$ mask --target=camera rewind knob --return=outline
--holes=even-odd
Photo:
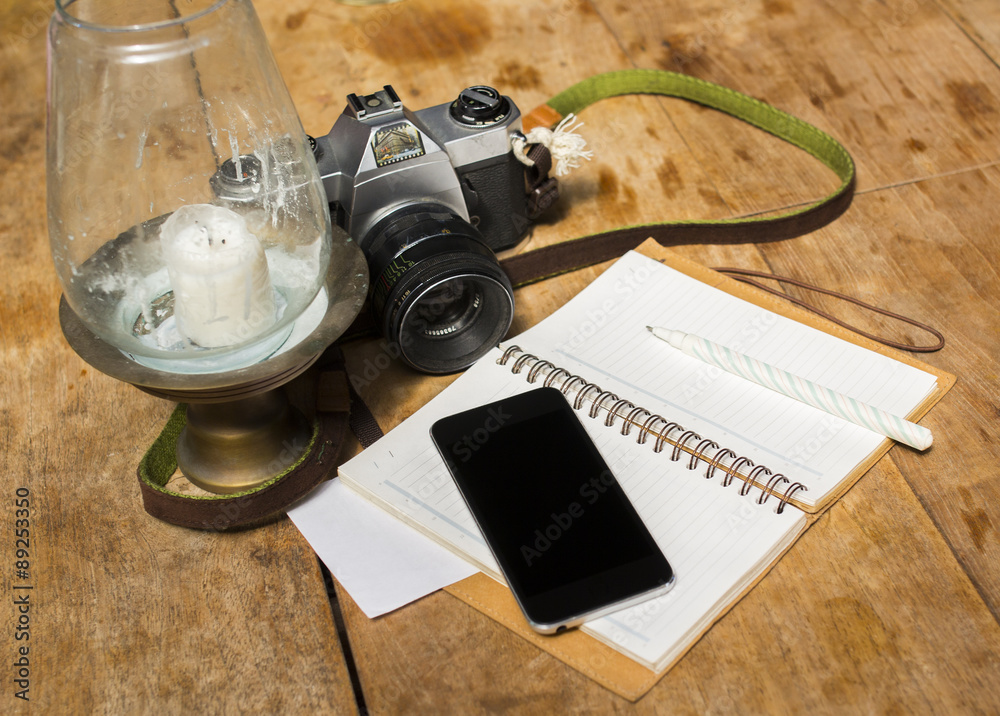
[[[461,124],[472,126],[481,126],[493,124],[504,120],[510,112],[509,102],[494,88],[482,85],[465,88],[450,107],[452,117]]]

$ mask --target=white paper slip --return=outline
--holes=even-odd
[[[385,614],[477,572],[475,567],[353,493],[335,479],[320,486],[308,497],[288,511],[288,515],[332,574],[370,619]]]

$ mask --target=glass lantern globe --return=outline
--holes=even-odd
[[[132,0],[57,0],[49,32],[47,171],[49,232],[53,258],[69,307],[89,330],[139,364],[171,373],[215,373],[257,363],[280,349],[299,322],[313,320],[331,258],[331,227],[327,201],[309,144],[250,0],[186,0],[182,2],[136,2]]]

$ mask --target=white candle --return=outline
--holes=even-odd
[[[182,206],[163,223],[160,233],[161,246],[174,296],[174,313],[178,331],[196,345],[208,348],[240,344],[270,327],[276,321],[276,306],[266,258],[260,241],[248,230],[244,218],[227,208],[206,204]]]

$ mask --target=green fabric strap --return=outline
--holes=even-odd
[[[341,350],[331,346],[320,359],[315,390],[315,412],[310,436],[302,454],[282,471],[256,486],[234,494],[194,494],[172,490],[166,486],[178,467],[176,449],[186,425],[187,405],[179,404],[138,465],[136,471],[144,506],[149,514],[161,520],[185,527],[208,530],[221,530],[258,523],[279,513],[309,492],[335,469],[338,456],[347,436],[351,412],[348,383]]]
[[[186,412],[186,404],[178,404],[156,439],[147,451],[140,462],[137,472],[139,479],[154,488],[165,491],[165,486],[178,467],[175,448],[179,435],[185,426]]]
[[[727,244],[736,243],[760,243],[788,239],[816,230],[839,216],[851,203],[855,182],[855,167],[852,158],[841,144],[820,129],[752,97],[706,81],[669,71],[638,69],[610,72],[594,76],[568,88],[526,116],[526,123],[535,120],[545,124],[582,110],[601,99],[628,94],[646,94],[668,96],[695,102],[733,116],[796,146],[819,160],[840,178],[840,187],[822,199],[780,214],[697,221],[678,221],[627,226],[610,231],[554,244],[507,258],[500,263],[514,286],[520,286],[618,257],[651,236],[664,246],[701,243]]]
[[[142,458],[137,469],[137,477],[149,487],[165,494],[188,499],[215,501],[229,500],[246,496],[265,489],[297,468],[311,452],[319,431],[318,424],[315,424],[308,444],[304,453],[294,462],[283,471],[257,486],[238,493],[222,495],[215,494],[207,495],[199,494],[195,495],[180,493],[166,489],[166,485],[177,469],[176,447],[178,439],[185,426],[187,405],[182,403],[177,405],[161,432]]]
[[[853,160],[843,146],[829,135],[810,124],[757,99],[725,87],[679,73],[657,70],[638,69],[617,71],[596,75],[574,85],[550,99],[547,104],[564,116],[576,113],[602,99],[629,94],[656,94],[688,100],[729,114],[796,146],[814,156],[835,172],[845,186],[853,180],[855,173]]]

